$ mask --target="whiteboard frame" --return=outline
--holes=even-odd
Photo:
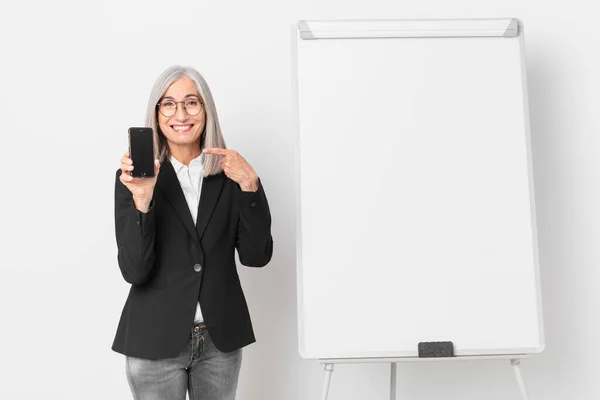
[[[296,232],[297,300],[298,324],[298,339],[299,353],[303,358],[321,360],[328,363],[355,362],[362,360],[366,362],[380,362],[388,360],[404,361],[421,359],[411,356],[368,357],[360,358],[353,357],[332,359],[309,356],[302,347],[304,340],[304,331],[302,261],[302,225],[300,195],[301,191],[299,100],[298,73],[298,40],[333,39],[444,37],[518,37],[521,62],[521,67],[524,125],[526,144],[533,255],[534,259],[534,272],[538,316],[539,346],[531,349],[507,349],[503,352],[493,349],[476,354],[467,354],[451,359],[472,358],[525,358],[531,354],[540,353],[545,349],[545,338],[540,271],[535,195],[527,81],[523,22],[517,18],[505,19],[405,20],[349,20],[295,21],[291,27],[291,37],[292,107],[295,183],[294,192]],[[377,29],[383,23],[387,29]]]
[[[410,357],[392,358],[388,357],[376,358],[344,358],[326,359],[328,358],[318,359],[320,364],[345,364],[368,363],[388,363],[411,362],[440,362],[471,361],[494,360],[504,359],[509,360],[519,359],[519,360],[531,358],[531,356],[527,354],[515,354],[513,355],[508,354],[504,355],[482,356],[468,356],[446,357],[424,357],[420,358],[416,357]]]
[[[430,37],[514,37],[519,35],[520,20],[514,18],[507,19],[440,19],[418,20],[344,20],[298,21],[299,38],[305,40],[324,39],[359,38],[389,38]]]

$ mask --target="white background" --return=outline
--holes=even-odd
[[[164,67],[177,63],[194,66],[203,73],[213,91],[228,146],[242,152],[261,175],[272,208],[275,255],[265,270],[240,270],[259,341],[245,350],[238,400],[319,399],[323,375],[322,366],[300,358],[297,350],[290,54],[289,26],[292,20],[343,18],[422,18],[517,17],[525,22],[544,311],[547,347],[544,353],[525,362],[522,369],[533,399],[599,399],[600,322],[599,221],[598,159],[600,35],[590,2],[543,0],[427,0],[396,2],[388,0],[236,1],[108,1],[92,3],[61,0],[47,2],[3,2],[0,11],[0,111],[2,118],[2,153],[0,321],[0,399],[130,399],[122,357],[109,349],[128,288],[117,270],[113,220],[114,174],[126,145],[127,127],[142,124],[151,84]],[[404,399],[518,399],[518,390],[507,362],[480,362],[403,364],[398,367],[399,392]],[[330,400],[387,399],[388,365],[345,365],[335,369]],[[369,316],[357,315],[351,326],[358,341]],[[350,166],[340,165],[339,174],[349,173]]]

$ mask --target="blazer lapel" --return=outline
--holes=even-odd
[[[201,240],[217,203],[217,201],[221,192],[225,178],[223,173],[218,174],[205,177],[202,183],[201,195],[199,204],[199,208],[197,216],[197,227],[196,227],[199,239]]]
[[[160,172],[158,176],[156,185],[170,202],[176,213],[190,234],[198,241],[198,238],[196,230],[193,224],[193,220],[176,174],[171,163],[168,162],[161,166]]]

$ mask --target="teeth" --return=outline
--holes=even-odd
[[[191,125],[184,125],[182,126],[173,126],[173,129],[179,132],[182,132],[191,128]]]

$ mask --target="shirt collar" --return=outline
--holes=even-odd
[[[189,169],[193,170],[198,169],[202,169],[204,157],[204,156],[203,152],[202,154],[194,159],[190,162]],[[182,168],[186,166],[178,160],[175,157],[171,156],[170,161],[177,175],[181,170]]]

